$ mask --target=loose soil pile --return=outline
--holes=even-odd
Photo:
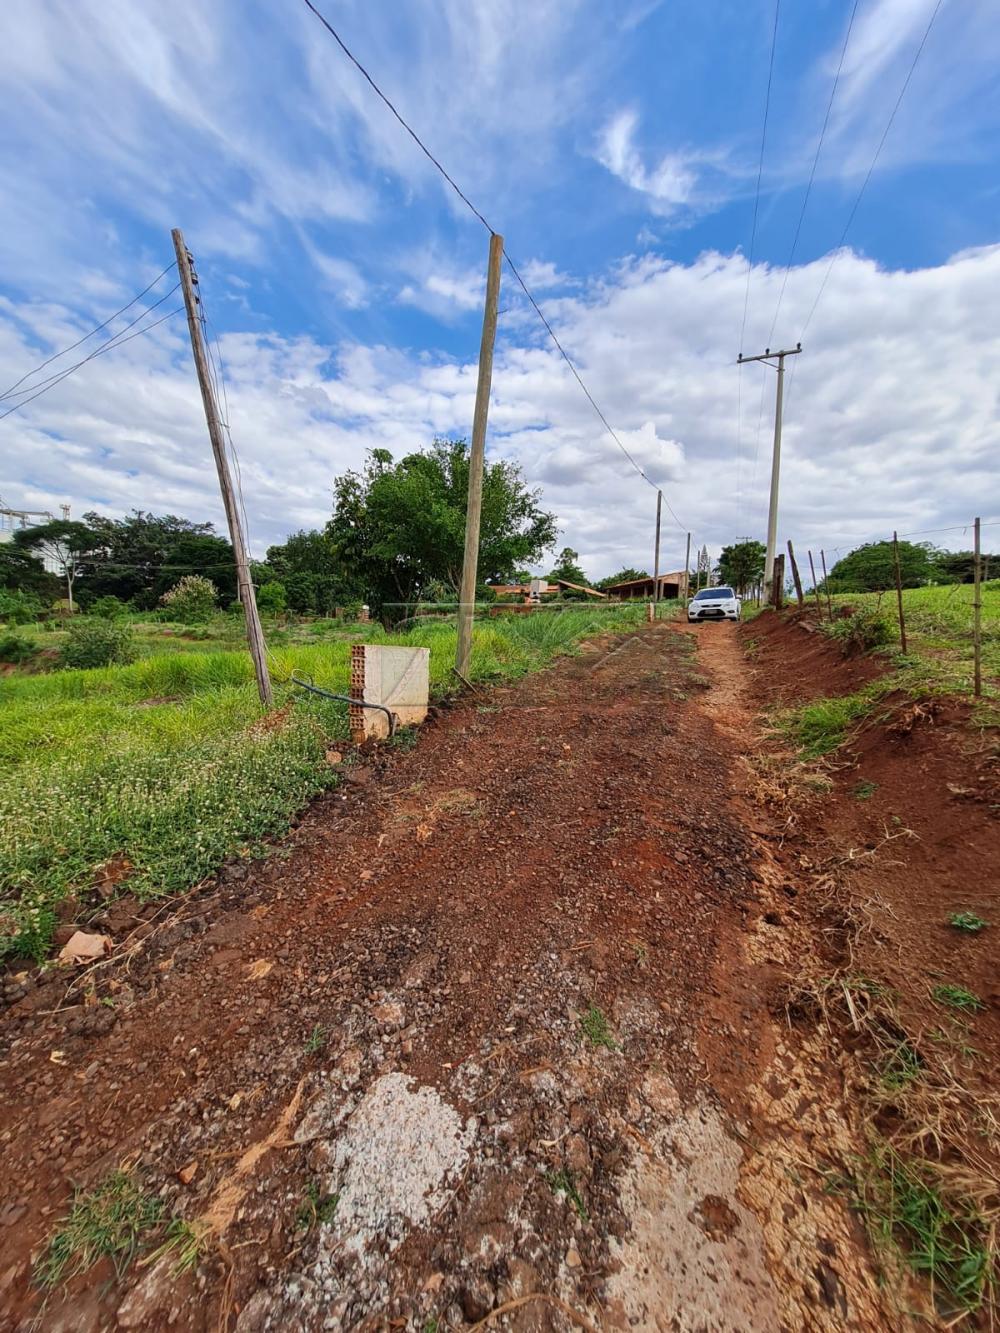
[[[262,863],[234,865],[217,883],[179,902],[137,910],[124,899],[99,923],[115,940],[112,955],[72,982],[65,972],[7,978],[4,1039],[2,1320],[13,1329],[281,1329],[638,1328],[734,1330],[903,1328],[845,1198],[829,1191],[827,1169],[857,1147],[857,1127],[840,1093],[852,1057],[808,1030],[790,1030],[784,1006],[802,958],[825,928],[815,869],[843,833],[835,819],[793,845],[741,758],[755,749],[744,661],[733,628],[656,625],[626,639],[599,644],[516,686],[470,695],[429,722],[412,752],[347,753],[342,788],[314,803],[296,831]],[[122,1164],[203,1240],[193,1267],[176,1272],[176,1251],[116,1277],[106,1261],[47,1295],[32,1284],[33,1266],[67,1210],[73,1183],[92,1188]]]

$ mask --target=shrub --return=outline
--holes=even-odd
[[[25,624],[38,619],[44,613],[41,601],[33,594],[20,589],[0,589],[0,619],[12,625]]]
[[[89,614],[98,618],[108,620],[120,619],[126,612],[128,608],[119,598],[113,595],[106,595],[96,598],[89,608]]]
[[[822,628],[831,637],[838,641],[845,656],[863,654],[889,642],[893,633],[888,622],[877,608],[861,606],[855,609],[848,615],[824,624]]]
[[[131,631],[127,625],[110,621],[92,620],[75,621],[69,628],[68,637],[60,652],[60,665],[66,668],[83,669],[128,664],[137,657]]]
[[[217,593],[215,586],[210,580],[198,575],[190,575],[182,577],[177,584],[161,596],[160,603],[170,614],[172,618],[185,623],[199,623],[209,619],[215,608]]]
[[[263,614],[274,615],[282,614],[287,609],[287,596],[285,586],[279,581],[272,580],[263,584],[257,591],[256,598],[259,611]]]
[[[17,665],[30,660],[35,654],[37,650],[35,644],[25,636],[12,633],[0,636],[0,662]]]

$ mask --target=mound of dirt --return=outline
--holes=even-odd
[[[753,666],[756,688],[762,703],[768,706],[804,703],[820,698],[850,694],[891,670],[890,661],[879,656],[844,657],[840,645],[819,630],[815,611],[808,609],[779,612],[767,610],[739,627],[738,634]]]

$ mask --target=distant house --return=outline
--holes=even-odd
[[[567,591],[582,593],[593,599],[607,599],[607,594],[589,586],[579,585],[560,579],[551,582],[540,580],[510,585],[490,585],[497,597],[521,597],[530,602],[536,596],[552,596]]]
[[[655,600],[656,581],[652,576],[616,584],[607,589],[608,594],[612,597],[624,600]],[[679,598],[688,594],[688,576],[686,571],[677,571],[659,575],[660,599]]]

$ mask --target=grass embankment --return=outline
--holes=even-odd
[[[896,594],[842,594],[832,597],[834,616],[847,607],[875,613],[885,620],[887,642],[874,650],[884,655],[894,669],[851,695],[817,700],[779,714],[775,722],[803,752],[804,757],[815,758],[837,749],[857,721],[876,714],[887,694],[901,691],[914,699],[948,695],[973,696],[973,587],[965,584],[904,590],[903,600],[908,652],[904,655],[899,648]],[[1000,579],[982,585],[981,623],[983,696],[975,710],[975,719],[983,725],[1000,725]],[[828,632],[831,622],[823,620],[820,628]]]
[[[347,707],[306,695],[289,685],[276,684],[276,704],[287,709],[279,722],[262,725],[249,657],[245,652],[175,653],[145,658],[129,666],[6,678],[0,691],[0,953],[45,957],[61,901],[72,896],[89,903],[98,868],[111,857],[125,857],[131,865],[127,887],[141,896],[179,892],[211,874],[229,856],[248,853],[265,838],[285,831],[292,816],[334,780],[325,756],[329,743],[347,737]],[[480,623],[475,630],[471,675],[479,682],[514,677],[538,669],[591,633],[628,628],[642,620],[644,606],[514,615]],[[333,641],[277,648],[271,656],[276,681],[294,671],[335,692],[348,692],[350,634]],[[439,622],[389,636],[377,626],[364,627],[370,641],[429,647],[432,696],[439,698],[454,692],[455,624]]]

